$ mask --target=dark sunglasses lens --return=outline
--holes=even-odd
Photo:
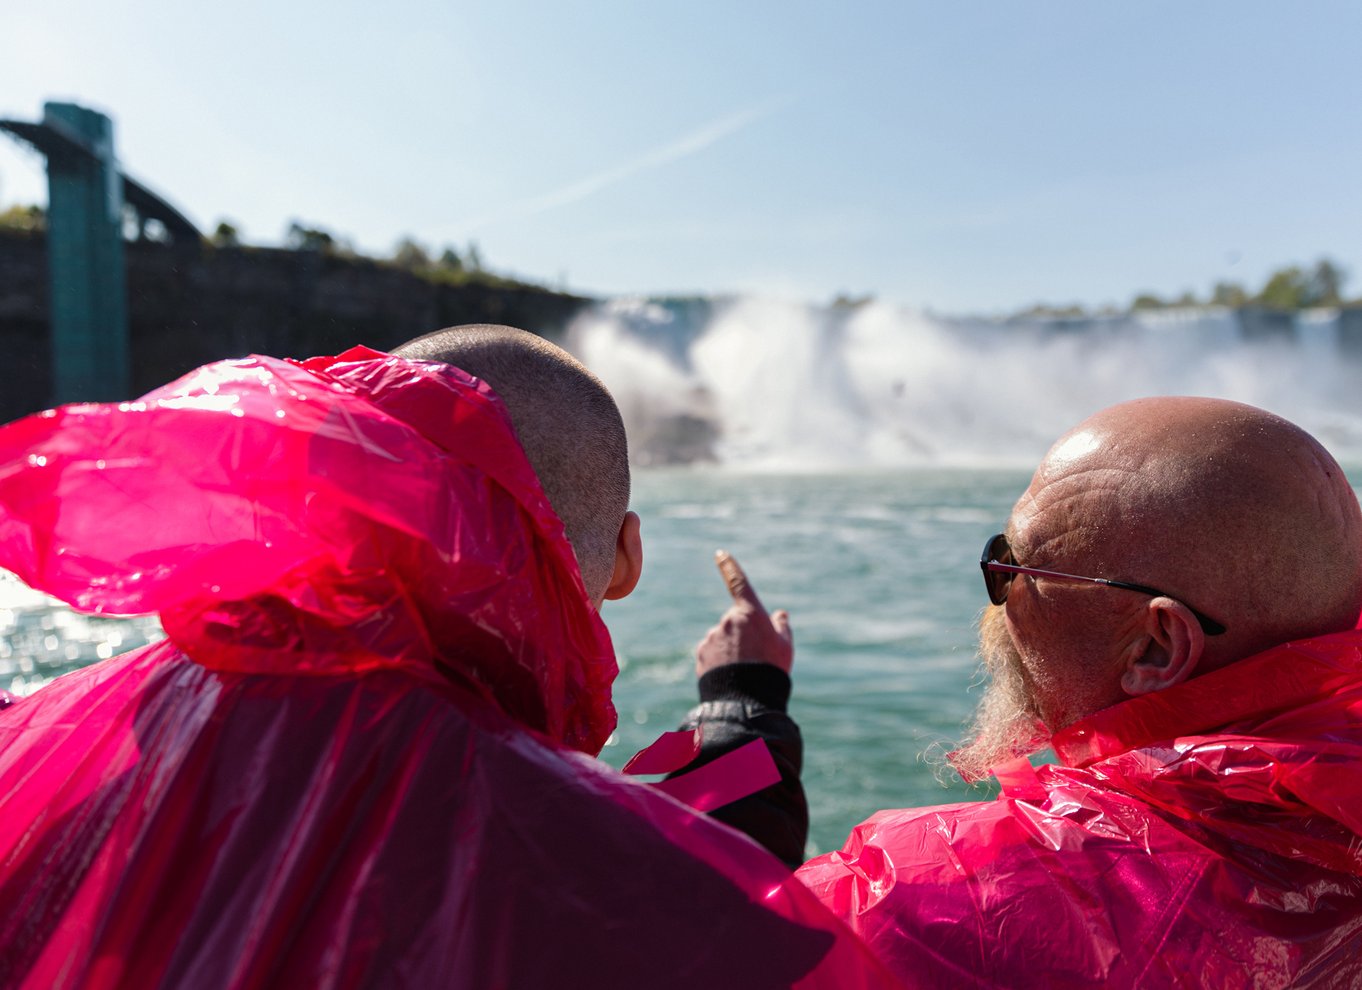
[[[1013,575],[1008,572],[990,570],[986,565],[988,561],[996,561],[1002,563],[1011,563],[1010,547],[1004,535],[1000,534],[992,538],[987,547],[985,553],[984,577],[989,598],[994,605],[1002,605],[1006,601],[1009,588]]]

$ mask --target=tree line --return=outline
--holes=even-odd
[[[1149,292],[1137,294],[1125,310],[1112,306],[1091,310],[1078,304],[1063,306],[1038,304],[1016,315],[1054,318],[1099,315],[1118,315],[1122,312],[1213,306],[1237,308],[1251,306],[1284,311],[1292,311],[1321,307],[1362,306],[1362,298],[1347,298],[1343,290],[1349,274],[1337,263],[1326,257],[1318,260],[1313,266],[1286,265],[1271,272],[1256,293],[1237,281],[1217,281],[1203,297],[1189,290],[1165,298]]]
[[[498,280],[486,268],[477,242],[471,242],[461,251],[452,245],[446,245],[437,255],[428,247],[410,236],[403,236],[397,241],[389,257],[370,259],[383,262],[432,280],[457,282],[473,280],[486,281]],[[286,229],[282,244],[287,250],[316,252],[327,255],[354,258],[360,256],[348,239],[336,235],[324,228],[293,220]],[[219,222],[208,239],[216,248],[235,248],[243,246],[236,226],[227,220]]]
[[[1290,311],[1318,307],[1362,306],[1362,298],[1346,298],[1343,289],[1349,274],[1336,262],[1324,256],[1311,266],[1289,265],[1274,270],[1256,292],[1235,281],[1217,281],[1203,297],[1189,290],[1167,298],[1146,292],[1134,296],[1126,311],[1207,306],[1243,307],[1253,306]],[[523,284],[489,273],[478,245],[473,241],[461,250],[448,244],[437,252],[409,235],[399,238],[388,257],[373,259],[436,281],[463,282],[471,281]],[[316,252],[334,257],[360,257],[350,241],[324,228],[291,220],[284,233],[283,246],[288,250]],[[35,205],[14,205],[0,212],[0,229],[23,233],[41,233],[46,229],[45,209]],[[1055,318],[1118,314],[1122,311],[1113,305],[1092,310],[1078,304],[1061,306],[1038,304],[1017,315]],[[216,248],[245,248],[236,225],[224,218],[205,240]],[[867,300],[840,298],[833,305],[857,305]]]
[[[1348,275],[1337,263],[1327,258],[1321,258],[1311,267],[1289,265],[1273,271],[1255,294],[1239,283],[1226,281],[1216,282],[1204,301],[1187,292],[1173,300],[1163,300],[1151,294],[1141,294],[1132,301],[1131,309],[1150,309],[1170,306],[1213,305],[1236,307],[1252,305],[1281,310],[1294,310],[1318,307],[1336,307],[1358,302],[1362,300],[1347,300],[1342,290]]]
[[[368,259],[396,267],[435,281],[468,282],[514,285],[522,283],[493,274],[485,265],[479,246],[474,241],[461,249],[448,244],[437,253],[408,235],[398,240],[389,256]],[[312,252],[342,258],[361,258],[350,240],[320,226],[310,225],[296,219],[288,222],[281,244],[287,250]],[[36,205],[12,205],[0,211],[0,230],[23,234],[43,234],[47,230],[46,208]],[[236,224],[223,218],[204,239],[205,243],[219,249],[248,249],[253,246],[244,242]]]

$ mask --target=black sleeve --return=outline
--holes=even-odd
[[[678,776],[703,765],[755,739],[765,740],[782,777],[778,783],[710,812],[711,816],[752,837],[793,869],[803,862],[808,830],[808,806],[800,778],[802,766],[802,740],[798,726],[786,712],[792,684],[787,673],[765,663],[739,663],[713,669],[699,679],[700,704],[689,712],[682,726],[683,730],[703,726],[701,753],[691,764],[671,776]]]

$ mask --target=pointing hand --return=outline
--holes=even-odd
[[[736,560],[724,550],[716,551],[716,563],[733,599],[733,603],[715,626],[710,629],[697,648],[696,655],[697,676],[717,667],[740,662],[765,662],[789,673],[793,663],[793,644],[788,614],[784,609],[769,615]]]

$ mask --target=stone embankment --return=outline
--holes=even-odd
[[[384,350],[421,333],[460,323],[491,322],[512,324],[558,340],[572,318],[593,300],[524,285],[436,282],[371,259],[267,248],[176,247],[148,242],[126,244],[132,383],[132,395],[140,395],[206,362],[253,353],[298,357],[335,353],[359,343]],[[0,232],[0,341],[9,374],[0,395],[0,422],[50,406],[52,378],[48,339],[49,290],[44,236]]]

